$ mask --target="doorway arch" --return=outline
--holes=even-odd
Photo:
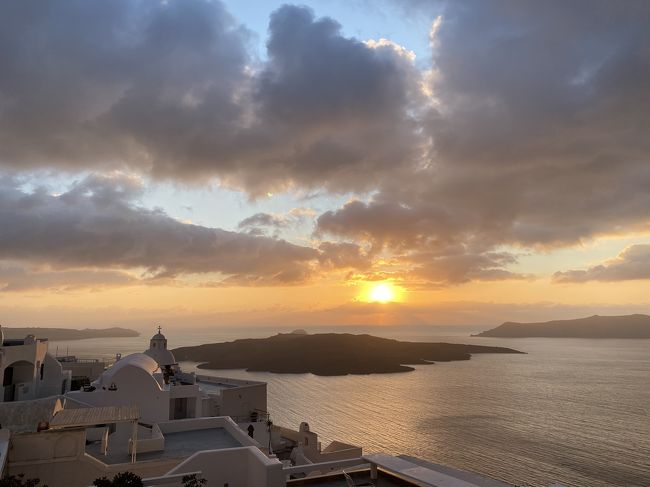
[[[6,402],[15,400],[15,390],[17,384],[26,383],[31,383],[34,378],[34,363],[24,360],[20,360],[11,363],[4,369],[3,378],[4,401]]]

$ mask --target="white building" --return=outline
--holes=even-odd
[[[88,487],[96,478],[129,471],[143,477],[145,486],[181,487],[183,475],[195,473],[206,479],[208,486],[255,487],[332,486],[344,482],[342,469],[351,469],[351,481],[373,479],[377,487],[388,485],[463,487],[509,487],[502,482],[415,459],[379,454],[364,456],[361,447],[335,441],[322,450],[317,434],[305,422],[296,430],[274,425],[267,419],[265,383],[195,375],[181,372],[160,330],[152,337],[149,350],[124,357],[106,370],[86,389],[48,398],[0,404],[0,466],[5,473],[39,479],[51,487]],[[29,363],[49,365],[54,358],[47,359],[46,344],[32,339],[14,346],[38,350]],[[22,360],[16,354],[6,365],[18,368]],[[15,373],[23,379],[32,377],[32,368]]]
[[[107,368],[112,364],[108,360],[98,359],[79,358],[73,355],[67,355],[65,356],[56,356],[57,361],[61,364],[64,371],[70,371],[71,375],[71,385],[70,390],[78,390],[85,386],[89,386],[91,382],[97,379],[103,372]]]
[[[359,447],[325,450],[315,462],[308,460],[296,465],[286,460],[282,461],[249,436],[229,417],[198,418],[168,421],[152,424],[142,423],[137,406],[85,407],[65,397],[0,404],[0,418],[7,427],[0,429],[0,464],[8,475],[24,474],[26,478],[37,478],[51,487],[88,487],[98,477],[111,477],[120,472],[130,471],[142,477],[145,486],[181,487],[183,475],[194,474],[206,479],[208,486],[251,487],[342,486],[345,469],[354,481],[372,480],[377,487],[400,485],[418,487],[513,487],[502,482],[412,458],[378,454],[364,456]],[[294,433],[298,439],[305,433],[315,434],[304,429]]]
[[[70,389],[71,373],[63,370],[61,365],[48,351],[48,339],[37,339],[32,335],[28,335],[23,339],[4,339],[4,335],[0,326],[0,375],[3,381],[3,392],[0,398],[0,402],[8,402],[41,398],[54,395],[63,394]]]
[[[179,419],[219,416],[229,416],[242,423],[266,419],[267,403],[267,386],[265,382],[246,381],[206,376],[183,372],[176,362],[172,352],[168,349],[167,340],[160,330],[150,339],[150,348],[142,353],[132,354],[122,358],[104,372],[84,390],[68,392],[67,396],[76,401],[93,406],[115,406],[138,405],[143,421],[155,422]]]
[[[153,336],[150,341],[150,348],[144,352],[147,355],[154,359],[161,367],[170,368],[176,365],[178,365],[172,352],[168,349],[166,337],[161,332],[161,328],[159,325],[158,329],[158,333]]]

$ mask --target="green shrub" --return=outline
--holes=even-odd
[[[39,481],[41,480],[37,478],[33,479],[25,479],[23,474],[19,474],[16,476],[10,475],[0,480],[0,487],[38,487]],[[43,487],[47,487],[45,484]]]
[[[143,483],[141,477],[131,472],[126,471],[115,475],[111,481],[105,477],[98,478],[92,483],[96,487],[143,487]]]
[[[207,479],[199,478],[197,474],[192,474],[188,475],[182,477],[183,487],[201,487],[207,483]]]

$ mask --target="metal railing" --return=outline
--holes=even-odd
[[[92,364],[103,363],[108,364],[112,362],[108,360],[97,359],[85,358],[78,358],[75,356],[57,356],[56,359],[61,363],[69,363]]]
[[[230,416],[236,423],[240,423],[255,422],[263,421],[268,422],[270,419],[270,412],[261,410],[255,408],[250,414],[246,415]]]

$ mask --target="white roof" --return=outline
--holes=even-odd
[[[126,367],[134,367],[142,369],[150,375],[153,375],[159,369],[159,365],[154,359],[143,353],[134,353],[136,354],[131,354],[119,360],[112,366],[102,373],[98,381],[101,385],[110,385],[115,375]]]
[[[401,458],[381,453],[375,454],[364,455],[363,459],[387,470],[429,485],[439,487],[481,487],[481,484],[470,482],[433,469],[418,465]]]
[[[162,366],[169,365],[173,365],[177,363],[175,358],[173,354],[170,350],[159,348],[161,349],[150,348],[143,353],[154,359],[158,364]]]

